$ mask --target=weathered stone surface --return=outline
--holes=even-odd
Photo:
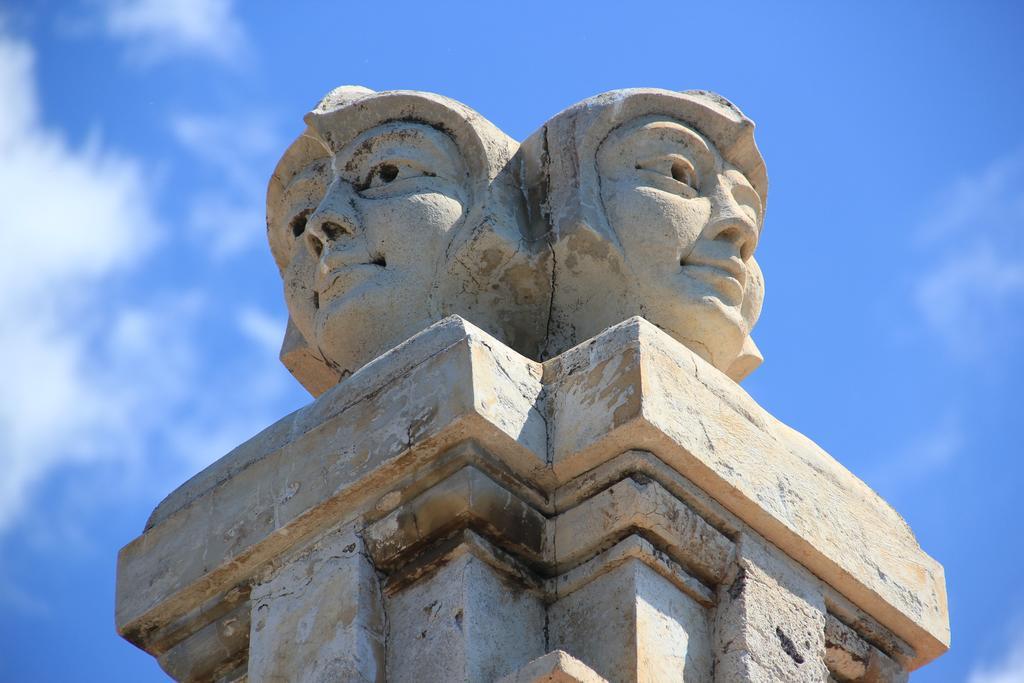
[[[825,629],[825,662],[833,679],[841,683],[850,682],[873,683],[905,683],[908,679],[908,673],[898,664],[864,639],[850,627],[843,623],[830,613],[826,618]]]
[[[627,537],[603,552],[580,565],[562,573],[548,580],[546,590],[549,601],[556,602],[578,590],[629,561],[639,561],[671,583],[679,590],[704,607],[713,607],[715,603],[715,593],[699,580],[687,572],[684,568],[643,538],[635,534]]]
[[[328,93],[306,117],[307,131],[291,145],[279,163],[268,188],[268,238],[284,282],[291,323],[295,327],[281,357],[310,391],[350,374],[380,354],[447,315],[461,314],[514,348],[537,357],[545,320],[535,312],[548,307],[550,280],[545,264],[547,255],[534,249],[523,220],[522,200],[509,163],[519,145],[470,108],[437,94],[408,91],[373,92],[357,86],[343,86]]]
[[[776,552],[748,536],[741,536],[736,570],[731,580],[720,588],[715,630],[715,678],[722,683],[733,681],[807,683],[826,680],[824,632],[826,616],[824,598],[818,581],[803,569],[777,556]]]
[[[387,610],[390,627],[387,664],[389,681],[492,681],[511,673],[544,653],[545,610],[541,601],[532,593],[524,591],[471,554],[464,554],[423,580],[388,598]]]
[[[213,680],[233,680],[233,673],[247,668],[249,649],[250,609],[248,600],[244,599],[236,603],[234,608],[199,629],[158,657],[161,668],[174,680],[190,683],[196,683]],[[236,601],[224,601],[229,605]]]
[[[557,114],[521,145],[519,152],[531,219],[544,225],[553,256],[552,302],[545,346],[546,357],[554,356],[632,316],[642,315],[738,381],[757,366],[761,356],[748,336],[762,309],[764,281],[753,255],[760,235],[767,195],[767,171],[753,139],[753,123],[723,97],[704,91],[676,92],[652,89],[625,89],[590,97]]]
[[[283,281],[290,319],[280,358],[314,396],[401,340],[446,315],[460,314],[530,358],[551,357],[631,316],[643,314],[738,382],[763,360],[749,333],[761,312],[765,281],[753,256],[762,228],[767,194],[767,171],[753,138],[753,123],[723,97],[706,91],[616,90],[587,99],[553,117],[520,146],[472,109],[436,94],[410,91],[374,92],[360,86],[343,86],[330,91],[305,118],[307,129],[287,148],[269,183],[267,197],[267,236]]]
[[[374,568],[366,558],[361,539],[350,529],[334,532],[274,570],[253,588],[251,603],[252,613],[248,675],[251,682],[272,683],[280,682],[325,683],[337,681],[385,682],[386,632],[383,601]]]
[[[377,569],[400,572],[388,580],[395,595],[463,554],[442,551],[423,566],[403,569],[459,527],[482,533],[499,547],[474,556],[496,558],[489,565],[521,580],[539,598],[561,600],[630,561],[642,563],[703,609],[715,606],[714,589],[730,571],[733,537],[749,527],[844,595],[835,608],[860,613],[846,621],[864,625],[866,636],[902,666],[916,667],[942,650],[946,616],[941,571],[919,548],[899,516],[818,448],[777,423],[733,383],[687,349],[643,321],[630,321],[540,367],[463,321],[454,318],[438,324],[360,370],[312,404],[237,449],[170,496],[153,514],[146,533],[122,551],[118,588],[118,624],[128,638],[156,652],[169,651],[211,622],[211,607],[272,564],[331,527],[359,519]]]
[[[909,528],[898,514],[869,488],[808,439],[778,422],[733,382],[683,346],[640,318],[618,325],[545,364],[550,448],[553,468],[559,481],[571,479],[629,449],[649,450],[702,489],[740,519],[914,647],[916,667],[943,653],[950,643],[943,568],[921,550]]]
[[[442,537],[456,528],[471,528],[492,538],[501,546],[535,563],[544,563],[549,555],[547,520],[540,513],[473,467],[466,467],[371,525],[365,530],[365,537],[376,566],[388,569],[400,565],[403,556],[422,548],[429,542]]]
[[[293,322],[289,320],[280,352],[280,360],[290,372],[314,397],[318,397],[340,381],[340,374],[328,364],[319,351],[309,345]]]
[[[630,559],[552,605],[549,611],[549,629],[552,646],[562,649],[585,662],[599,674],[613,683],[666,681],[710,682],[712,671],[709,615],[705,609],[643,563]]]
[[[557,567],[564,569],[580,563],[613,540],[638,531],[644,533],[673,559],[713,586],[725,573],[732,558],[732,542],[656,483],[642,480],[626,478],[553,519],[552,536]]]
[[[562,650],[555,650],[529,663],[515,673],[500,679],[496,683],[607,683],[607,680],[597,674],[592,669]]]
[[[761,312],[765,280],[754,257],[764,219],[768,177],[748,119],[726,99],[706,91],[620,90],[589,98],[554,116],[521,146],[461,103],[428,93],[343,86],[324,96],[276,168],[267,192],[267,231],[290,313],[280,360],[317,399],[243,444],[168,496],[119,559],[116,619],[121,635],[154,654],[171,677],[185,681],[519,681],[899,681],[949,647],[944,575],[893,510],[814,443],[773,418],[736,385],[763,360],[750,334]]]
[[[134,642],[146,644],[150,632],[188,612],[191,607],[242,581],[267,561],[291,549],[300,539],[357,515],[385,485],[389,487],[455,445],[472,439],[485,444],[508,466],[528,478],[545,478],[545,445],[544,419],[535,406],[541,390],[539,366],[518,356],[466,322],[452,318],[432,328],[367,367],[317,400],[237,449],[170,496],[154,513],[148,532],[122,550],[119,560],[117,619],[119,631]]]

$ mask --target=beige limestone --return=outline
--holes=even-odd
[[[447,314],[457,313],[531,358],[551,357],[629,317],[642,314],[739,382],[763,360],[750,335],[763,301],[764,279],[753,256],[763,222],[767,190],[766,168],[753,140],[753,123],[723,97],[704,91],[618,90],[590,98],[557,115],[520,146],[474,111],[442,96],[412,91],[373,92],[356,85],[333,89],[306,118],[307,128],[284,154],[268,186],[268,238],[283,279],[291,318],[280,358],[314,396],[392,346]]]
[[[736,538],[777,550],[763,585],[786,586],[785,572],[801,576],[815,596],[793,612],[812,620],[777,624],[799,649],[806,629],[822,629],[827,612],[858,631],[886,660],[916,668],[941,652],[948,637],[941,569],[920,549],[899,516],[825,453],[772,419],[729,379],[669,336],[640,320],[629,321],[540,367],[463,320],[442,321],[358,371],[310,405],[254,438],[176,491],[155,510],[145,534],[121,551],[117,620],[122,634],[170,662],[193,658],[196,670],[214,670],[216,657],[186,653],[239,651],[239,643],[218,651],[214,644],[240,597],[248,605],[266,604],[277,624],[298,624],[288,611],[301,611],[349,571],[340,566],[312,570],[309,558],[341,527],[355,529],[392,605],[404,604],[400,596],[465,556],[540,604],[575,604],[575,614],[594,610],[583,597],[630,571],[636,586],[659,586],[657,593],[689,617],[657,628],[707,633],[693,615],[723,609],[719,596],[745,558],[732,549]],[[275,604],[275,589],[305,567],[324,576],[311,594]],[[265,671],[270,643],[253,637],[263,654],[247,654],[251,672]],[[503,676],[544,653],[532,649],[510,664]],[[794,590],[773,587],[753,601],[762,609],[772,595]],[[610,681],[611,670],[568,648]],[[806,662],[827,660],[822,639]],[[781,647],[774,629],[758,643]],[[315,652],[330,652],[329,643],[304,643]],[[842,656],[830,649],[829,660],[841,669]],[[742,627],[742,609],[730,623]],[[262,616],[253,611],[253,634]],[[450,536],[458,528],[471,536]]]
[[[732,104],[711,92],[636,89],[615,91],[589,98],[556,115],[522,144],[519,157],[527,188],[538,188],[529,194],[531,219],[546,225],[554,263],[552,301],[545,351],[551,357],[632,316],[642,315],[738,381],[757,366],[761,356],[748,336],[761,311],[764,280],[753,257],[763,221],[767,189],[766,168],[753,140],[753,124]]]
[[[522,352],[537,356],[545,323],[535,312],[547,306],[550,279],[527,236],[509,162],[518,145],[474,111],[453,100],[429,93],[398,91],[375,93],[364,88],[345,86],[330,92],[306,118],[308,130],[286,151],[268,188],[268,237],[285,284],[285,294],[294,330],[282,349],[282,360],[314,394],[439,319],[457,312]]]
[[[742,536],[733,577],[721,586],[715,628],[715,681],[731,681],[812,683],[828,679],[828,672],[825,661],[825,632],[826,609],[822,592],[817,582],[806,570],[778,558],[773,550],[747,536]]]
[[[552,605],[548,612],[551,646],[564,650],[585,662],[600,675],[612,682],[663,681],[710,682],[712,673],[709,615],[705,609],[643,563],[630,559]]]
[[[924,662],[947,649],[950,635],[942,566],[923,553],[903,519],[867,486],[809,440],[772,418],[732,381],[657,328],[638,318],[617,326],[546,364],[551,459],[559,481],[575,477],[630,448],[641,448],[657,455],[753,528],[907,641],[913,642]]]
[[[388,618],[390,626],[388,656],[388,676],[395,681],[493,681],[512,672],[545,653],[545,608],[540,599],[529,592],[509,590],[508,582],[494,568],[470,554],[464,554],[410,587],[391,596],[388,601]]]
[[[251,599],[252,614],[248,675],[250,681],[300,681],[304,683],[335,681],[385,682],[385,663],[386,629],[383,599],[373,566],[366,559],[361,540],[351,527],[329,534],[309,549],[288,560],[253,588]]]
[[[562,650],[555,650],[531,662],[516,672],[500,679],[497,683],[607,683],[606,679],[602,678],[589,667]]]
[[[750,332],[760,313],[765,281],[753,256],[763,223],[768,178],[748,120],[726,100],[704,91],[619,90],[583,101],[554,117],[520,147],[472,110],[435,94],[344,87],[332,90],[306,118],[307,129],[286,151],[268,187],[268,238],[281,273],[290,315],[280,359],[317,400],[250,439],[170,494],[119,557],[116,620],[121,635],[153,654],[176,681],[338,681],[852,681],[898,683],[949,647],[944,575],[892,508],[815,444],[768,414],[736,384],[762,361]]]

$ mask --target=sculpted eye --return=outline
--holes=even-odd
[[[368,197],[387,196],[396,193],[403,193],[413,189],[404,182],[425,177],[434,177],[436,174],[424,168],[419,164],[404,160],[395,160],[380,163],[371,170],[367,179],[358,189],[361,193]]]
[[[696,197],[699,193],[699,179],[693,164],[683,156],[675,154],[670,154],[642,160],[635,165],[636,170],[641,171],[652,186],[658,189],[679,194],[689,198]]]
[[[380,178],[383,183],[389,183],[395,180],[399,173],[399,168],[392,164],[384,164],[379,167],[377,171]]]
[[[674,160],[671,166],[671,177],[675,180],[696,189],[696,181],[694,169],[686,160]]]

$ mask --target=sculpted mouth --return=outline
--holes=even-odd
[[[321,305],[346,292],[370,278],[385,268],[387,264],[383,257],[368,262],[344,264],[331,270],[328,274],[321,279],[321,284],[317,288]]]
[[[738,303],[742,300],[747,276],[746,267],[742,260],[737,257],[722,259],[716,259],[696,254],[692,254],[680,263],[688,274],[704,282],[728,298]]]

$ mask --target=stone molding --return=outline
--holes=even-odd
[[[749,543],[776,548],[806,573],[828,615],[821,640],[829,667],[847,680],[880,680],[872,672],[918,668],[945,651],[949,641],[943,569],[922,551],[904,522],[886,503],[812,442],[778,423],[731,380],[649,323],[633,318],[543,364],[528,360],[460,318],[443,320],[359,370],[308,406],[274,424],[183,485],[156,508],[143,534],[120,551],[116,619],[119,633],[150,653],[178,680],[214,680],[245,668],[251,623],[252,586],[265,584],[339,528],[354,530],[343,551],[361,555],[383,579],[382,594],[395,596],[455,562],[479,562],[511,580],[541,605],[553,605],[596,581],[663,581],[707,609],[739,585]]]

